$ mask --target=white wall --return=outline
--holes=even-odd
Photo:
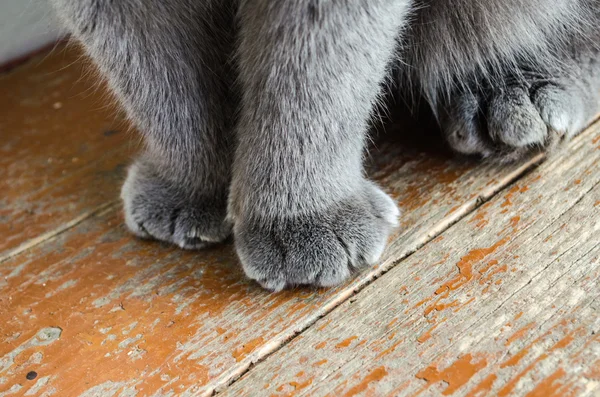
[[[5,63],[42,47],[54,41],[60,37],[61,33],[48,1],[49,0],[0,0],[0,66]]]

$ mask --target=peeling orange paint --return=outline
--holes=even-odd
[[[452,214],[453,213],[461,207],[463,205],[457,205],[453,207],[448,211],[448,215]]]
[[[438,312],[442,311],[446,309],[455,307],[459,305],[459,302],[455,300],[448,303],[437,303],[448,296],[447,295],[443,295],[439,297],[439,298],[435,303],[429,306],[425,309],[424,314],[426,316],[430,315],[434,311]]]
[[[442,259],[437,262],[435,262],[432,266],[434,267],[443,264],[447,261],[450,256],[450,253],[446,253],[443,257]]]
[[[481,261],[496,251],[500,247],[507,243],[509,241],[509,237],[505,237],[489,248],[481,248],[472,250],[464,256],[461,259],[457,264],[460,273],[455,278],[439,288],[436,292],[436,294],[440,294],[445,290],[454,290],[462,286],[473,278],[472,268],[473,264]]]
[[[349,397],[354,396],[364,391],[368,388],[371,383],[381,381],[388,373],[385,367],[381,365],[381,367],[376,368],[372,371],[357,385],[352,388],[346,393],[345,392],[344,397]]]
[[[498,260],[494,260],[496,259],[489,261],[487,265],[479,271],[481,274],[485,274],[490,268],[498,264]]]
[[[483,260],[488,256],[495,252],[498,248],[507,243],[511,238],[505,237],[488,248],[482,248],[474,249],[461,258],[457,265],[459,271],[456,277],[455,277],[438,288],[434,294],[439,296],[436,301],[425,308],[424,315],[427,316],[434,311],[440,311],[448,308],[457,306],[459,302],[455,301],[445,304],[440,304],[440,301],[448,297],[450,292],[459,288],[470,281],[474,278],[473,269],[473,265]],[[415,306],[415,308],[430,300],[432,298],[426,298]],[[488,265],[493,264],[492,260]]]
[[[416,303],[412,308],[413,309],[415,309],[421,306],[426,303],[432,299],[431,297],[427,297],[422,300]]]
[[[301,390],[311,385],[313,381],[313,379],[309,379],[309,380],[302,382],[292,382],[288,383],[295,389],[295,391]]]
[[[436,366],[430,366],[418,372],[415,376],[419,379],[425,380],[427,383],[416,395],[420,394],[432,385],[441,381],[445,382],[448,385],[442,393],[444,395],[451,395],[469,382],[473,376],[487,365],[487,360],[482,356],[477,357],[476,361],[472,362],[474,358],[471,354],[466,354],[457,360],[443,371],[439,371]]]
[[[424,333],[420,335],[417,339],[417,340],[419,343],[423,343],[430,339],[432,335],[430,334],[444,321],[437,323],[434,325]]]
[[[339,343],[334,346],[339,349],[348,347],[352,342],[353,341],[359,337],[356,336],[352,336]]]
[[[476,223],[475,227],[480,228],[482,228],[488,224],[489,222],[487,218],[486,220],[487,212],[488,211],[483,211],[481,210],[477,212],[477,214],[469,221]]]
[[[518,330],[509,337],[504,345],[508,346],[514,342],[515,341],[523,338],[531,329],[535,327],[536,323],[530,323]]]
[[[77,50],[61,44],[52,53],[39,55],[9,73],[0,75],[0,108],[3,112],[0,118],[0,129],[2,133],[2,155],[0,159],[0,190],[2,194],[0,209],[0,254],[4,254],[47,232],[58,229],[78,216],[88,214],[117,199],[124,168],[136,145],[128,141],[129,125],[106,93],[105,84],[99,82],[91,75],[81,75],[82,65],[76,61],[82,54]],[[102,101],[105,106],[97,106]]]
[[[476,386],[470,390],[466,397],[479,397],[487,395],[491,390],[495,381],[497,380],[497,375],[491,374],[485,378]]]
[[[378,360],[386,356],[395,351],[395,350],[399,345],[403,344],[405,340],[403,339],[401,339],[397,341],[388,348],[383,351],[377,355],[375,359]]]
[[[566,373],[561,367],[551,375],[537,384],[535,388],[524,397],[561,397],[565,396],[564,392],[560,390],[562,385],[558,380],[564,377]]]
[[[539,356],[523,370],[514,377],[499,391],[498,396],[501,397],[508,396],[512,391],[518,382],[523,376],[529,372],[540,362],[548,358],[548,353],[544,353]],[[567,346],[574,340],[572,335],[577,331],[574,331],[564,337],[552,346],[547,352],[551,352],[557,349],[561,349]],[[564,326],[566,325],[566,320],[562,320],[560,324]],[[540,340],[540,339],[548,333],[536,339],[532,344]]]
[[[512,199],[514,194],[520,191],[520,189],[518,185],[516,185],[512,187],[505,196],[505,200],[501,205],[502,208],[512,205]]]
[[[498,392],[498,396],[501,397],[509,396],[512,391],[522,377],[530,371],[541,361],[542,361],[548,357],[545,353],[538,357],[523,370],[514,377]]]
[[[290,329],[308,318],[337,292],[293,290],[266,297],[255,285],[245,282],[230,246],[190,253],[156,243],[139,241],[124,233],[122,217],[111,211],[104,215],[89,219],[51,242],[22,253],[16,260],[2,263],[12,271],[23,265],[22,274],[4,278],[0,306],[2,333],[14,337],[5,347],[12,349],[22,346],[43,327],[62,326],[60,339],[34,350],[44,356],[40,365],[30,361],[34,349],[26,348],[16,357],[0,390],[17,379],[22,379],[28,366],[51,376],[57,395],[81,395],[88,387],[110,381],[124,383],[123,389],[133,387],[142,395],[198,388],[250,364],[250,357],[266,344],[276,343],[279,337],[293,335]],[[21,82],[10,76],[0,82],[7,95],[1,101],[5,110],[21,104],[20,88],[26,80],[27,90],[41,90],[42,99],[35,105],[27,104],[27,117],[12,117],[2,125],[2,130],[25,132],[23,142],[10,141],[10,154],[0,159],[0,169],[11,167],[16,177],[1,179],[0,185],[11,206],[24,198],[25,206],[0,215],[10,221],[0,225],[0,235],[9,235],[12,239],[0,241],[0,251],[73,220],[73,214],[81,214],[118,198],[124,161],[130,158],[131,149],[125,134],[105,129],[114,126],[113,110],[98,111],[99,95],[81,96],[76,82],[81,76],[78,69],[67,67],[61,84],[51,87],[48,66],[33,74],[20,75]],[[385,165],[385,171],[391,175],[402,168],[418,175],[407,183],[410,188],[388,187],[411,208],[422,208],[439,202],[439,207],[470,208],[480,192],[463,181],[454,183],[473,167],[437,159],[422,161],[415,155]],[[477,259],[464,256],[458,264],[459,274],[443,291],[421,303],[433,303],[425,312],[431,313],[449,309],[456,312],[476,298],[461,303],[463,298],[442,302],[450,292],[482,274],[497,274],[497,263],[479,272],[473,270]],[[383,339],[387,348],[380,357],[395,358],[405,354],[401,337],[404,327],[414,327],[417,319],[395,319],[389,325],[398,329]],[[370,394],[372,383],[397,373],[382,365],[370,373],[351,392]],[[285,386],[297,390],[311,386],[310,369],[309,357],[302,356],[298,362],[309,367]],[[438,376],[453,378],[445,392],[464,381],[464,367],[455,374],[448,368],[461,366],[455,363],[445,370],[437,372]],[[71,52],[61,60],[53,54],[46,65],[68,66],[79,53]],[[432,226],[419,224],[421,213],[406,216],[409,223],[425,229]],[[577,335],[566,335],[552,349],[567,347]],[[23,169],[12,153],[22,154],[24,149],[29,160]],[[72,98],[63,98],[65,82],[74,85]],[[429,334],[446,319],[433,318]],[[319,320],[317,330],[326,330],[330,320]],[[364,339],[352,348],[373,346]],[[413,299],[405,285],[399,292]],[[56,103],[61,103],[49,113],[43,109]],[[319,368],[328,362],[323,359],[312,365]],[[85,89],[91,88],[90,81],[83,77]],[[467,370],[479,364],[468,361]],[[327,343],[321,342],[315,348],[325,348]],[[337,373],[329,379],[337,379],[344,374]],[[39,208],[28,208],[33,203],[41,204]],[[424,284],[432,281],[423,276]]]
[[[477,299],[475,298],[477,297],[473,296],[465,302],[457,306],[457,308],[452,312],[456,312],[455,313],[459,311],[463,308],[469,305]]]
[[[495,267],[492,271],[487,274],[484,278],[480,279],[480,284],[484,284],[490,282],[494,276],[498,274],[507,272],[508,271],[508,267],[505,263],[503,265]],[[502,281],[497,279],[496,284],[498,284]]]
[[[264,337],[258,337],[245,343],[241,346],[235,349],[232,353],[233,357],[239,362],[259,346],[264,343]]]
[[[500,368],[502,368],[511,367],[516,365],[520,362],[522,358],[526,356],[529,351],[528,347],[522,349],[517,353],[513,355],[508,359],[502,363],[500,364]]]
[[[317,350],[323,349],[326,345],[326,343],[327,342],[323,341],[319,343],[315,346],[316,351]]]
[[[516,321],[522,317],[524,313],[522,311],[518,313],[515,317],[514,321]]]
[[[221,335],[227,332],[226,330],[220,327],[216,327],[215,329],[217,333]]]
[[[330,324],[331,320],[330,319],[321,320],[323,321],[323,324],[317,327],[316,329],[320,331],[322,331]]]
[[[564,348],[574,341],[574,335],[575,331],[573,332],[568,334],[551,347],[549,351],[553,351],[557,349],[560,349]]]

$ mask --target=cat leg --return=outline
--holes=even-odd
[[[227,195],[231,172],[233,115],[237,104],[232,103],[231,87],[234,80],[228,62],[233,49],[234,6],[227,0],[128,0],[110,1],[88,0],[52,0],[59,15],[96,64],[144,137],[145,150],[132,166],[122,190],[126,224],[131,231],[140,237],[150,237],[173,243],[185,248],[196,248],[225,239],[230,232],[231,226],[226,220]]]
[[[389,234],[396,225],[399,212],[393,201],[376,185],[365,178],[362,159],[369,117],[381,89],[409,4],[408,0],[328,1],[290,0],[282,1],[243,0],[240,11],[241,37],[239,50],[240,78],[243,90],[236,156],[234,164],[229,213],[234,222],[235,245],[246,274],[267,289],[276,290],[296,285],[332,286],[345,280],[356,270],[375,263],[383,252]]]

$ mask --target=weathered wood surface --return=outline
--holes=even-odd
[[[222,396],[288,395],[333,396],[388,396],[445,395],[468,396],[553,396],[600,395],[600,124],[570,143],[570,150],[555,157],[518,181],[405,260],[256,367],[227,390]]]
[[[93,68],[82,61],[80,52],[73,46],[66,48],[61,44],[50,54],[40,55],[10,73],[0,75],[0,138],[0,240],[0,261],[50,236],[117,199],[118,188],[133,140],[125,132],[128,128],[109,98],[102,84],[94,77]]]
[[[10,237],[13,248],[17,241],[36,242],[0,263],[0,392],[6,395],[51,394],[62,396],[90,395],[107,396],[195,394],[204,395],[223,388],[267,354],[274,351],[403,258],[462,217],[526,171],[540,158],[502,168],[454,159],[446,152],[388,140],[372,151],[370,173],[396,199],[403,210],[402,223],[380,265],[344,286],[329,290],[302,289],[270,295],[244,279],[230,245],[195,253],[135,239],[124,230],[118,206],[97,212],[118,194],[117,171],[124,155],[103,139],[116,139],[116,147],[123,144],[120,137],[105,136],[104,115],[92,124],[90,120],[103,103],[84,105],[77,85],[68,97],[82,100],[72,102],[74,119],[46,115],[56,111],[53,106],[35,107],[36,117],[53,121],[38,125],[40,137],[31,152],[22,138],[10,138],[31,163],[31,171],[15,157],[1,167],[15,186],[3,200],[2,235]],[[61,166],[44,166],[44,149],[60,152]],[[18,203],[39,207],[40,217],[20,215]],[[25,73],[12,85],[12,92],[27,91],[29,74]],[[71,165],[72,158],[91,152],[83,168]],[[66,202],[81,194],[86,199],[65,211]],[[35,381],[26,380],[26,374],[34,369],[39,375]],[[49,231],[44,241],[34,240],[38,234]],[[6,124],[6,132],[22,124]],[[61,83],[70,88],[72,80],[66,79]],[[29,115],[17,112],[16,119]],[[86,143],[89,150],[78,151]],[[67,230],[58,235],[51,230]],[[70,175],[60,178],[64,169]],[[68,108],[65,101],[59,110]]]
[[[125,390],[137,390],[143,395],[184,391],[203,393],[225,385],[256,361],[308,326],[365,281],[358,280],[338,289],[326,291],[299,290],[270,295],[244,279],[230,245],[198,253],[185,252],[156,243],[134,240],[124,229],[116,210],[110,210],[105,214],[89,219],[68,232],[0,264],[0,319],[4,341],[0,353],[8,361],[0,374],[0,392],[10,390],[15,384],[23,387],[17,395],[27,392],[34,385],[25,380],[25,374],[33,369],[45,377],[43,391],[57,390],[60,395],[75,395],[92,390],[103,390],[101,396],[117,395]],[[405,218],[422,233],[409,232],[413,241],[421,241],[445,213],[435,216],[435,203],[406,214]],[[35,342],[46,329],[61,334],[46,343]],[[413,250],[417,247],[406,244],[403,249]],[[449,200],[448,207],[456,206]]]

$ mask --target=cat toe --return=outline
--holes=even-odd
[[[165,182],[149,169],[149,165],[142,162],[137,162],[130,168],[127,179],[123,186],[121,196],[124,204],[125,222],[130,231],[141,238],[151,238],[171,243],[185,249],[199,249],[224,240],[229,236],[231,229],[230,223],[225,219],[226,203],[225,197],[189,193],[185,188]]]
[[[565,138],[572,137],[585,127],[585,116],[582,111],[581,100],[575,91],[560,86],[549,82],[531,86],[524,84],[512,84],[501,89],[480,92],[475,94],[470,91],[454,95],[451,104],[444,107],[441,117],[445,137],[450,147],[461,154],[474,155],[506,161],[516,160],[533,151],[546,150],[554,146]]]
[[[586,120],[585,107],[582,95],[578,95],[575,87],[567,87],[555,84],[544,84],[532,93],[532,101],[538,111],[541,118],[550,129],[568,138],[573,136],[583,129],[590,120]]]
[[[514,86],[493,95],[488,102],[486,115],[487,129],[489,135],[494,143],[500,147],[517,149],[536,146],[543,145],[548,133],[548,128],[540,116],[538,111],[530,99],[528,89],[522,86]]]
[[[329,210],[322,213],[283,219],[245,221],[243,216],[239,218],[234,227],[236,248],[246,275],[255,280],[264,288],[274,291],[301,285],[311,285],[321,287],[330,287],[340,284],[361,269],[375,264],[381,256],[386,245],[388,236],[397,224],[398,210],[393,201],[375,185],[366,182],[365,190],[350,200],[339,203]]]

